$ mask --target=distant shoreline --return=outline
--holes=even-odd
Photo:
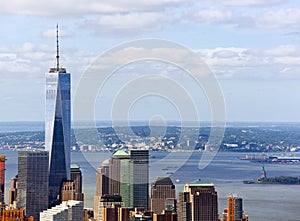
[[[300,185],[300,178],[296,177],[286,176],[280,176],[278,177],[274,177],[258,179],[248,180],[244,180],[243,183],[246,184],[256,184],[273,185]]]

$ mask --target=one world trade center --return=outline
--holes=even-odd
[[[61,68],[59,64],[58,26],[57,29],[57,44],[56,67],[50,69],[49,73],[46,74],[46,108],[45,131],[45,147],[49,152],[49,207],[59,204],[60,193],[60,189],[63,181],[70,180],[70,143],[71,121],[71,109],[70,90],[71,84],[70,73],[67,73],[65,68]]]

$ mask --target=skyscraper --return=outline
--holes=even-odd
[[[134,198],[133,193],[133,178],[131,175],[133,174],[132,167],[133,164],[130,158],[130,157],[127,159],[122,159],[120,162],[120,194],[126,207],[134,208],[133,201]]]
[[[47,151],[18,151],[18,178],[17,201],[17,207],[25,209],[26,216],[33,216],[35,220],[39,221],[39,213],[44,210],[48,208],[48,173],[49,155]]]
[[[189,192],[179,192],[178,197],[177,211],[178,215],[178,220],[181,221],[191,221],[191,209],[190,196]]]
[[[109,194],[109,161],[108,159],[104,161],[103,161],[102,165],[98,167],[96,178],[96,194],[94,197],[94,217],[97,221],[98,219],[98,210],[101,197]]]
[[[109,179],[110,177],[109,186],[109,194],[111,195],[115,195],[115,194],[119,195],[120,193],[120,187],[121,181],[120,182],[121,171],[121,161],[130,159],[130,158],[129,154],[124,151],[125,150],[120,149],[113,154],[110,160],[109,171]]]
[[[5,194],[4,196],[5,182],[5,163],[6,157],[3,155],[1,155],[0,158],[0,203],[4,203],[4,198]]]
[[[131,150],[130,153],[130,157],[132,164],[132,170],[131,174],[133,183],[133,190],[132,194],[133,198],[133,207],[142,207],[148,210],[149,204],[149,187],[148,189],[149,181],[149,151],[147,150]]]
[[[71,167],[71,180],[74,182],[75,186],[75,196],[74,200],[80,201],[84,201],[84,194],[82,192],[82,174],[79,166],[75,164],[72,164]]]
[[[191,221],[218,221],[218,205],[217,192],[215,191],[214,184],[185,184],[184,187],[184,193],[188,193],[189,197],[188,197],[191,204]]]
[[[45,132],[45,144],[46,150],[48,150],[50,155],[49,166],[49,205],[51,206],[59,204],[59,196],[61,184],[65,180],[70,180],[70,142],[71,120],[71,112],[70,89],[71,85],[70,78],[70,73],[67,73],[65,68],[60,68],[59,63],[58,29],[57,26],[57,67],[49,69],[51,70],[46,75],[46,109]]]
[[[17,207],[16,206],[17,198],[18,180],[18,176],[16,175],[15,177],[11,179],[11,184],[9,198],[9,205],[14,207],[13,208]]]
[[[102,165],[98,169],[97,176],[97,180],[96,195],[94,198],[94,219],[100,218],[97,216],[103,211],[99,211],[99,203],[102,197],[108,195],[112,196],[117,195],[121,195],[125,207],[133,208],[137,207],[141,208],[141,207],[147,210],[149,206],[149,187],[148,189],[149,181],[149,150],[131,150],[129,154],[122,150],[118,150],[112,157],[109,161],[104,161]]]
[[[101,165],[98,169],[97,171],[96,180],[96,196],[100,196],[101,197],[102,195],[109,194],[109,161],[108,159],[104,161],[103,161]]]
[[[173,198],[173,200],[176,196],[175,191],[175,186],[170,178],[171,177],[157,177],[155,181],[152,185],[151,190],[151,209],[154,213],[159,214],[160,214],[164,211],[162,210],[166,210],[166,200],[169,198]]]
[[[236,196],[238,195],[230,194],[228,198],[227,197],[228,208],[224,210],[223,214],[222,215],[222,221],[244,221],[248,220],[248,216],[246,215],[245,214],[243,210],[243,199]]]

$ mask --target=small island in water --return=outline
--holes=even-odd
[[[264,167],[263,165],[261,171],[261,175],[259,178],[250,180],[244,180],[243,183],[246,184],[276,184],[293,185],[300,185],[300,178],[298,177],[285,176],[273,177],[268,178],[266,175],[266,172]]]

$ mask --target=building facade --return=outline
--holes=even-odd
[[[64,181],[61,188],[61,199],[62,203],[64,201],[75,200],[75,185],[74,181]]]
[[[48,173],[49,155],[47,151],[18,151],[18,178],[17,201],[17,207],[20,208],[25,209],[26,216],[33,216],[35,220],[39,221],[39,213],[44,210],[48,208]]]
[[[125,207],[124,206],[124,204],[122,200],[122,197],[118,195],[106,195],[102,196],[98,204],[98,210],[97,208],[98,213],[96,216],[98,221],[118,221],[119,208]]]
[[[49,163],[49,204],[50,206],[59,204],[59,194],[62,181],[66,180],[70,180],[70,144],[71,122],[71,80],[70,73],[67,73],[65,68],[59,68],[59,55],[57,50],[57,67],[49,69],[51,70],[46,75],[46,108],[45,131],[45,147],[47,151],[49,151],[50,158]],[[58,50],[58,33],[57,35],[57,48]]]
[[[1,155],[0,158],[0,203],[4,203],[4,199],[5,193],[4,194],[5,186],[5,163],[6,157],[3,155]]]
[[[100,196],[104,195],[109,194],[109,160],[105,160],[98,168],[96,176],[96,196]]]
[[[166,200],[169,198],[173,198],[173,200],[176,196],[175,190],[175,186],[170,178],[171,177],[157,177],[151,188],[151,210],[156,214],[161,214],[165,209],[166,211]]]
[[[103,197],[105,197],[108,195],[112,196],[119,195],[122,197],[122,201],[123,207],[129,208],[133,208],[137,207],[142,208],[148,210],[149,206],[149,187],[148,189],[149,181],[149,150],[131,150],[129,154],[123,150],[117,150],[109,160],[104,161],[98,169],[96,181],[96,194],[94,198],[94,219],[100,219],[99,214],[103,212],[99,205]]]
[[[206,220],[214,221],[218,221],[218,203],[217,192],[215,191],[214,184],[185,184],[184,187],[184,193],[180,195],[180,199],[178,200],[185,200],[190,202],[190,220],[193,221],[208,221]]]
[[[17,198],[18,181],[18,175],[15,176],[15,177],[11,179],[11,184],[9,198],[9,205],[13,207],[14,208],[16,208]]]
[[[3,211],[3,215],[1,217],[0,215],[0,220],[3,221],[34,221],[34,219],[31,215],[31,217],[27,217],[26,218],[24,209],[8,209]]]
[[[98,217],[98,209],[100,200],[102,196],[110,194],[109,193],[109,185],[110,187],[109,178],[109,161],[108,159],[104,161],[103,162],[98,168],[96,176],[96,194],[94,197],[94,207],[93,205],[94,211],[94,217],[97,221]]]
[[[79,166],[75,164],[71,164],[70,171],[71,175],[71,179],[74,183],[75,187],[75,193],[74,200],[80,201],[84,201],[84,195],[82,191],[82,174],[81,170]]]
[[[132,164],[132,171],[130,174],[133,184],[133,189],[132,193],[133,199],[133,207],[140,207],[145,208],[147,211],[149,207],[149,187],[148,189],[149,183],[149,150],[131,150],[130,153],[130,157]]]
[[[84,202],[80,201],[69,200],[69,201],[62,202],[61,204],[46,210],[40,213],[40,221],[83,221],[84,213],[83,203]]]
[[[127,160],[127,162],[130,158],[129,154],[127,153],[123,150],[117,150],[112,156],[109,162],[110,162],[109,165],[109,194],[112,195],[120,195],[121,175],[122,171],[121,162],[125,160]]]
[[[178,197],[177,211],[178,215],[178,220],[181,221],[191,221],[191,207],[190,196],[189,192],[179,192]]]
[[[228,196],[227,200],[228,208],[224,210],[223,214],[222,215],[222,221],[248,221],[248,216],[244,213],[243,208],[243,202],[242,198],[237,197],[237,195],[232,194]]]

